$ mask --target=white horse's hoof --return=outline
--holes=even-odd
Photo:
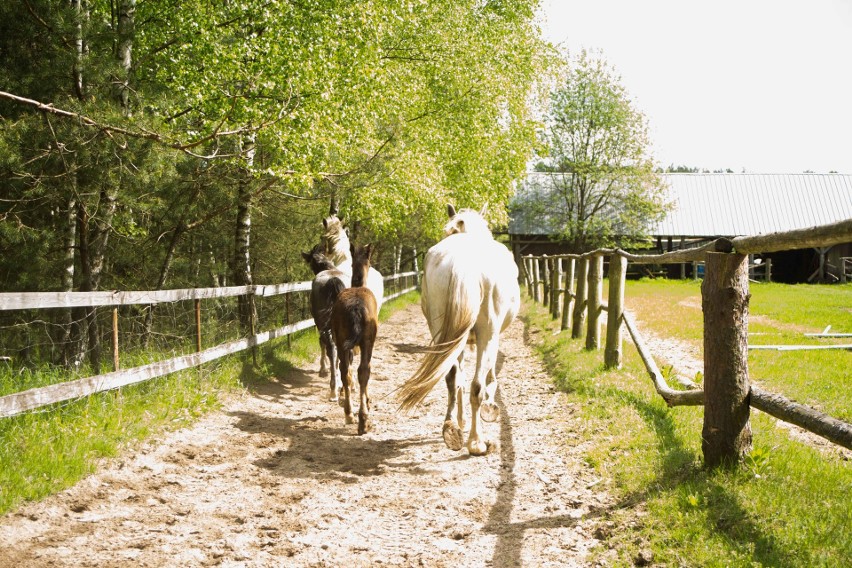
[[[499,409],[495,403],[489,402],[484,402],[480,407],[480,415],[483,420],[487,422],[496,422],[499,417]]]
[[[443,438],[447,447],[454,451],[458,451],[462,449],[463,445],[463,435],[461,429],[454,424],[453,422],[448,420],[444,422],[443,429]]]
[[[492,449],[493,445],[492,443],[481,440],[471,441],[468,444],[468,450],[471,456],[483,456],[487,454]]]

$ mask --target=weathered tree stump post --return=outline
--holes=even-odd
[[[750,415],[749,400],[750,385],[748,375],[747,348],[749,289],[747,256],[741,254],[707,253],[702,291],[702,307],[704,315],[704,373],[705,407],[702,437],[702,449],[706,466],[710,468],[735,464],[751,449],[752,437],[749,419]]]
[[[627,264],[627,260],[619,254],[611,254],[608,274],[609,282],[607,324],[607,333],[604,359],[606,368],[621,368],[623,360],[622,337],[621,325],[624,306],[624,292]]]
[[[580,257],[577,263],[577,281],[575,301],[573,311],[572,334],[572,338],[576,339],[582,337],[583,328],[585,321],[585,312],[587,304],[587,278],[589,263],[588,258]]]
[[[596,350],[600,348],[601,321],[603,285],[603,256],[599,254],[595,254],[589,261],[588,284],[588,320],[586,342],[586,350]]]
[[[533,289],[533,298],[536,303],[540,303],[539,278],[539,258],[535,256],[532,260],[533,264],[533,280],[534,284]]]
[[[559,301],[561,286],[561,278],[562,274],[561,265],[561,259],[557,257],[552,259],[551,279],[550,290],[550,306],[552,319],[557,319],[559,316]]]
[[[532,266],[532,262],[531,257],[527,256],[528,257],[522,257],[524,270],[524,274],[526,279],[526,284],[529,297],[533,297],[533,287]]]
[[[561,330],[566,330],[570,328],[571,311],[573,307],[574,281],[575,259],[571,258],[565,258],[566,265],[565,278],[562,315],[561,326]]]

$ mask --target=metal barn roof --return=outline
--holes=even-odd
[[[852,175],[832,174],[664,174],[668,188],[667,195],[673,206],[664,219],[648,232],[654,235],[695,237],[753,235],[811,227],[852,218]]]
[[[666,196],[673,206],[663,220],[649,228],[649,234],[657,236],[700,237],[752,235],[797,229],[826,224],[852,218],[852,175],[836,174],[790,174],[670,173],[661,175],[667,187]],[[548,174],[530,173],[513,201],[509,230],[509,234],[552,234],[557,220],[541,213],[529,215],[526,202],[548,200]]]

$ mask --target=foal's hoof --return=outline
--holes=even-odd
[[[360,436],[372,430],[373,426],[372,422],[369,417],[359,416],[358,433]]]
[[[458,451],[462,449],[463,445],[463,435],[461,429],[452,422],[448,420],[443,424],[443,438],[447,447],[454,451]]]
[[[496,404],[490,402],[486,402],[481,405],[480,410],[480,415],[483,420],[487,422],[496,422],[499,417],[499,409]]]
[[[321,368],[319,371],[319,376],[322,377],[327,376],[329,373],[327,369]]]
[[[355,421],[353,416],[351,415],[346,415],[345,418],[345,424],[350,425],[348,424],[353,424]]]

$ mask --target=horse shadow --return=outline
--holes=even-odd
[[[356,483],[359,477],[383,475],[390,469],[405,469],[410,473],[428,475],[433,473],[420,462],[398,460],[411,447],[438,444],[432,436],[400,439],[379,439],[368,436],[357,436],[351,425],[343,425],[343,418],[339,416],[339,426],[330,424],[332,419],[321,416],[311,416],[299,418],[262,416],[254,413],[234,412],[229,414],[237,418],[236,428],[249,433],[265,433],[288,443],[269,450],[265,456],[255,460],[252,464],[282,477],[339,480],[349,483]]]

